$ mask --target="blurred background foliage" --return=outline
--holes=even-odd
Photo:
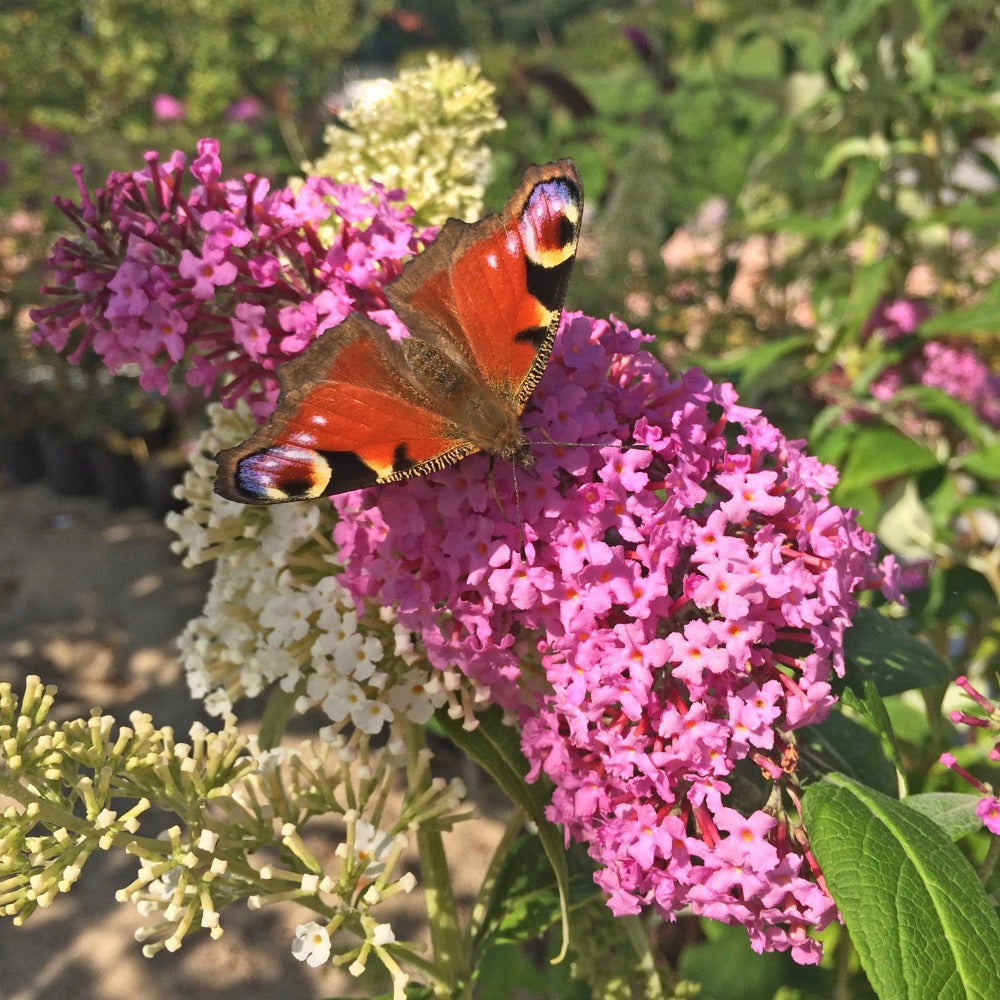
[[[78,408],[106,404],[115,392],[94,390],[95,372],[65,373],[60,360],[31,350],[27,308],[38,302],[45,254],[61,224],[48,200],[76,192],[68,167],[81,162],[92,186],[112,169],[136,169],[146,149],[191,151],[202,134],[219,137],[228,171],[271,175],[276,182],[314,166],[353,175],[365,165],[366,138],[395,128],[374,104],[357,111],[352,84],[423,64],[431,51],[478,63],[504,122],[454,118],[483,138],[493,155],[467,164],[469,199],[455,201],[454,212],[476,201],[484,183],[488,208],[500,207],[528,164],[572,155],[584,175],[588,216],[569,305],[599,316],[614,312],[656,336],[656,348],[677,371],[694,364],[736,384],[742,397],[843,472],[838,494],[906,565],[912,624],[959,673],[986,679],[1000,666],[999,348],[1000,20],[993,0],[690,0],[683,2],[556,0],[284,0],[280,5],[242,0],[37,0],[0,6],[0,435],[24,424],[55,424],[61,406],[76,426],[87,425]],[[941,692],[926,694],[918,712],[903,698],[890,711],[913,761],[912,790],[947,789],[951,778],[928,765],[954,739]],[[447,119],[446,95],[424,95],[421,114]],[[894,302],[917,318],[909,326],[885,317]],[[482,85],[474,74],[454,77],[456,90]],[[985,765],[971,748],[962,762],[975,772]]]

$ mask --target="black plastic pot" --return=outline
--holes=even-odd
[[[113,450],[101,445],[94,445],[91,451],[93,466],[99,488],[110,510],[119,510],[145,503],[145,494],[143,481],[138,464],[131,453]]]
[[[38,435],[33,429],[16,433],[0,433],[0,476],[18,483],[24,483],[37,480],[45,476],[45,467]]]
[[[172,495],[173,487],[180,483],[187,465],[175,458],[164,457],[153,454],[140,466],[145,492],[146,504],[155,518],[162,519],[169,511],[180,511],[183,507],[183,502]]]
[[[46,479],[54,492],[61,495],[93,495],[99,491],[90,456],[91,448],[89,443],[75,438],[66,433],[44,428],[39,434]]]

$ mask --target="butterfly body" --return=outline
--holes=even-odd
[[[384,293],[411,336],[395,341],[373,320],[355,312],[277,370],[282,390],[275,413],[253,436],[220,454],[216,491],[227,498],[253,504],[268,504],[334,494],[436,471],[480,451],[530,467],[534,460],[519,420],[551,352],[578,240],[583,188],[573,162],[567,160],[529,169],[502,212],[472,224],[450,219],[425,251],[412,259]]]

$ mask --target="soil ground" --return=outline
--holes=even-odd
[[[57,686],[56,718],[86,716],[94,705],[124,721],[134,708],[151,713],[156,723],[184,734],[195,718],[210,723],[188,695],[173,643],[186,622],[200,610],[208,581],[207,574],[183,569],[168,547],[173,535],[142,508],[110,513],[101,498],[56,496],[44,483],[0,487],[0,681],[11,681],[18,690],[30,672]],[[134,879],[135,862],[126,856],[94,853],[76,886],[47,909],[36,911],[22,928],[0,921],[0,1000],[238,1000],[314,1000],[321,997],[369,995],[387,990],[387,979],[358,982],[340,973],[315,971],[291,958],[290,945],[296,925],[310,918],[304,910],[290,905],[252,913],[237,905],[222,912],[223,937],[213,943],[205,933],[190,934],[179,952],[145,959],[132,935],[141,922],[133,907],[115,902],[115,890]],[[449,854],[463,858],[453,877],[459,899],[468,904],[499,836],[500,823],[483,819],[463,824]],[[398,938],[422,938],[419,899],[413,898],[391,919]]]

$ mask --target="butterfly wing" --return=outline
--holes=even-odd
[[[335,494],[434,471],[485,448],[515,458],[525,444],[517,420],[547,363],[559,322],[578,239],[582,209],[582,184],[571,160],[530,168],[502,212],[472,224],[449,219],[431,245],[406,265],[401,275],[386,288],[387,298],[411,333],[411,340],[396,344],[375,322],[355,313],[277,371],[283,389],[278,406],[269,421],[240,446],[220,452],[216,491],[226,498],[250,504],[269,504]]]
[[[401,275],[386,288],[387,297],[412,336],[426,341],[520,414],[546,366],[558,326],[579,236],[583,196],[581,179],[571,160],[530,168],[502,212],[472,224],[449,219],[434,242],[408,264]]]
[[[381,326],[361,315],[354,314],[316,340],[306,351],[277,370],[283,388],[278,406],[269,420],[241,445],[219,453],[216,492],[229,499],[249,504],[271,504],[341,493],[442,468],[477,450],[465,441],[444,412],[414,382],[400,350]]]

